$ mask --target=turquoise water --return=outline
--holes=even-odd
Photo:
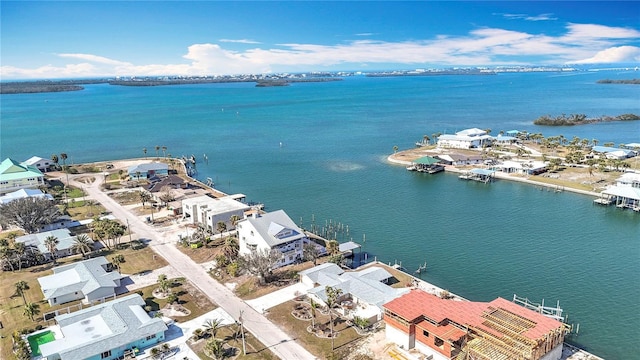
[[[199,178],[211,177],[222,191],[245,193],[249,200],[265,202],[268,210],[285,209],[295,221],[310,227],[312,215],[318,225],[329,219],[350,225],[350,237],[360,241],[366,233],[364,249],[385,262],[401,261],[410,271],[428,261],[426,280],[472,300],[490,300],[498,296],[510,299],[514,294],[553,304],[559,299],[571,322],[580,323],[580,334],[571,341],[611,360],[637,356],[629,345],[640,339],[640,216],[629,211],[593,206],[591,197],[542,191],[534,187],[501,181],[488,185],[464,182],[449,174],[430,176],[412,173],[384,161],[395,145],[408,149],[425,134],[450,133],[469,127],[490,128],[494,131],[518,129],[552,135],[576,136],[618,143],[640,142],[640,123],[622,122],[575,127],[551,128],[532,126],[532,121],[542,114],[583,113],[592,116],[640,113],[640,86],[595,84],[599,78],[637,78],[636,73],[606,73],[598,74],[507,74],[495,76],[461,76],[410,78],[349,78],[342,82],[297,84],[287,87],[256,88],[251,84],[228,84],[135,88],[94,85],[81,92],[1,96],[0,153],[19,160],[66,151],[71,163],[143,156],[142,147],[147,147],[147,156],[155,156],[155,146],[165,146],[173,157],[193,154],[201,160],[206,153],[210,163],[198,162]]]

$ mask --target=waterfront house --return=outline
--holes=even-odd
[[[623,174],[618,178],[616,180],[616,185],[623,186],[629,186],[633,187],[640,188],[640,173],[638,173],[628,172]]]
[[[592,150],[592,154],[604,156],[605,158],[612,159],[620,159],[620,160],[636,156],[636,151],[628,149],[611,147],[599,146],[593,146],[591,150]]]
[[[258,250],[276,250],[282,253],[282,257],[277,267],[288,265],[297,261],[301,261],[303,257],[303,245],[311,242],[302,229],[297,226],[283,210],[276,211],[263,214],[255,213],[245,219],[238,221],[237,227],[239,242],[239,254],[242,255]]]
[[[24,165],[33,166],[35,167],[42,172],[47,172],[50,168],[52,166],[56,164],[50,159],[47,159],[36,156],[34,156],[23,162]]]
[[[14,200],[28,198],[44,198],[50,200],[54,199],[52,195],[44,193],[39,189],[22,189],[12,192],[8,193],[0,197],[0,204],[5,204],[10,202]]]
[[[493,136],[488,135],[486,131],[476,128],[472,128],[457,132],[454,134],[443,134],[438,137],[437,146],[441,148],[456,148],[463,149],[480,148],[485,146],[489,146],[492,144]]]
[[[501,298],[488,302],[478,302],[444,299],[417,289],[383,305],[387,340],[407,349],[415,349],[434,360],[449,360],[457,357],[477,359],[507,360],[511,359],[534,360],[557,360],[561,358],[566,325],[560,322]]]
[[[114,270],[112,264],[104,257],[103,256],[53,268],[53,274],[51,275],[38,278],[45,300],[52,306],[69,302],[81,299],[86,303],[90,303],[108,297],[113,297],[115,294],[115,289],[120,286],[120,281],[122,276],[119,272]]]
[[[37,233],[24,235],[16,238],[16,242],[24,243],[26,247],[37,248],[40,253],[44,255],[45,259],[50,260],[52,259],[52,255],[45,243],[46,239],[50,236],[54,237],[59,241],[56,247],[55,256],[56,258],[60,258],[72,255],[72,247],[76,237],[71,235],[70,230],[63,228]]]
[[[490,168],[493,170],[503,172],[509,174],[535,175],[543,173],[547,171],[547,163],[540,161],[535,161],[531,160],[525,161],[515,161],[507,160],[494,165]]]
[[[149,179],[155,177],[161,177],[168,176],[168,165],[164,163],[153,162],[149,163],[145,163],[131,166],[128,169],[128,173],[129,177],[133,180],[137,180],[140,178],[145,179]]]
[[[9,158],[7,158],[0,163],[0,195],[15,191],[22,189],[31,189],[40,187],[45,185],[44,176],[40,170],[34,166],[21,163]]]
[[[386,284],[393,276],[384,268],[377,266],[373,266],[357,271],[346,272],[334,263],[325,263],[299,273],[301,282],[312,288],[308,290],[307,294],[322,306],[326,305],[326,286],[341,290],[342,294],[338,300],[339,306],[337,310],[345,316],[349,318],[356,316],[367,319],[370,323],[374,323],[382,319],[383,310],[382,305],[408,292],[409,288],[393,288]]]
[[[76,312],[56,316],[56,325],[53,330],[55,337],[54,341],[40,345],[43,360],[75,360],[79,359],[98,360],[113,360],[122,358],[127,354],[134,353],[164,341],[167,326],[161,318],[150,317],[144,309],[145,302],[141,296],[137,294],[127,296],[83,309]]]
[[[483,157],[478,155],[466,155],[451,153],[453,154],[449,154],[435,155],[436,158],[440,159],[441,163],[447,165],[461,166],[482,164],[484,161]]]
[[[611,203],[615,204],[618,208],[629,208],[640,212],[640,187],[636,187],[627,185],[614,185],[602,191],[602,194],[607,196]]]
[[[217,232],[217,226],[218,222],[222,222],[226,225],[226,230],[235,230],[235,225],[231,222],[232,217],[236,216],[240,219],[244,219],[244,215],[245,211],[249,210],[250,206],[234,199],[232,196],[228,196],[217,198],[213,198],[209,196],[204,195],[182,200],[182,212],[183,216],[189,223],[201,225],[207,228],[213,233]]]

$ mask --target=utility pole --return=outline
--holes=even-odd
[[[244,311],[245,310],[240,310],[239,322],[240,324],[241,329],[241,333],[243,349],[243,355],[246,355],[246,348],[244,332],[243,327],[243,320],[242,315]]]
[[[129,219],[127,218],[126,220],[127,224],[127,228],[129,233],[130,245],[131,246],[132,239],[131,235],[131,231],[129,223]]]

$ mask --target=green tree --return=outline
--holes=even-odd
[[[23,258],[26,254],[27,250],[25,244],[21,242],[17,242],[13,244],[13,253],[16,260],[18,264],[18,269],[21,270],[22,268]]]
[[[33,322],[34,320],[34,316],[38,315],[40,312],[40,308],[39,304],[30,302],[25,304],[24,303],[23,311],[23,315],[29,317]]]
[[[179,302],[179,297],[176,293],[172,292],[171,291],[167,298],[167,302],[170,304],[174,304]]]
[[[315,267],[318,258],[320,254],[317,247],[315,243],[311,242],[310,242],[303,245],[303,258],[308,261],[312,261]]]
[[[152,196],[149,192],[142,190],[138,192],[138,195],[142,203],[143,207],[143,209],[145,208],[145,204],[151,200]]]
[[[225,222],[223,221],[218,221],[216,225],[216,229],[220,234],[222,238],[222,232],[226,231],[227,227]]]
[[[53,261],[54,265],[57,264],[56,258],[57,246],[59,245],[59,241],[58,238],[52,235],[50,235],[45,238],[44,243],[45,246],[50,254]]]
[[[145,148],[144,146],[142,150],[143,152],[145,158],[146,158],[147,150],[146,146]]]
[[[155,148],[156,154],[156,158],[160,157],[159,156],[159,154],[160,146],[156,145]]]
[[[397,153],[398,149],[399,149],[398,146],[394,146],[393,148],[394,154]]]
[[[59,158],[57,154],[52,154],[51,157],[51,159],[55,165],[56,170],[59,166]]]
[[[326,303],[329,309],[330,323],[331,336],[332,342],[332,352],[335,348],[334,341],[335,336],[334,332],[333,309],[338,303],[339,298],[342,294],[342,289],[334,288],[330,286],[326,286],[325,289],[326,299]]]
[[[220,250],[228,260],[230,262],[231,262],[236,259],[239,251],[239,245],[236,237],[230,236],[228,237],[227,237],[222,245]]]
[[[118,255],[114,255],[111,259],[111,263],[117,268],[120,273],[121,270],[120,265],[123,263],[125,263],[125,259],[124,255],[120,254],[116,254]]]
[[[29,234],[37,232],[42,226],[53,223],[60,216],[60,212],[57,206],[50,200],[43,198],[36,198],[29,197],[14,200],[0,205],[0,223],[4,225],[13,225],[22,229]]]
[[[10,271],[15,271],[15,268],[13,262],[14,253],[13,249],[6,245],[2,246],[0,246],[0,260],[2,264],[2,266],[3,270],[7,266],[12,270]]]
[[[71,247],[71,250],[76,253],[80,252],[85,259],[86,254],[93,250],[94,241],[86,234],[78,234],[75,238]]]
[[[163,294],[167,294],[171,285],[171,281],[167,278],[166,274],[160,274],[158,277],[157,284],[158,282],[159,289]]]
[[[23,280],[22,280],[20,281],[19,281],[14,284],[16,292],[16,294],[22,297],[24,305],[28,304],[27,303],[25,295],[26,291],[30,289],[30,288],[27,282]]]
[[[339,244],[337,240],[329,240],[326,245],[326,249],[328,254],[331,255],[335,255],[339,253]]]
[[[316,311],[318,307],[318,303],[313,300],[313,298],[309,298],[310,302],[310,306],[312,321],[312,329],[315,329],[315,322],[317,314]]]
[[[212,339],[211,339],[206,343],[205,348],[206,353],[210,354],[214,359],[218,360],[223,358],[225,354],[225,350],[224,347],[225,343],[223,340],[214,338]]]
[[[163,155],[166,159],[166,156],[167,146],[162,146]]]
[[[207,319],[203,325],[204,331],[206,333],[213,338],[216,338],[217,333],[220,328],[222,327],[222,322],[218,319]]]

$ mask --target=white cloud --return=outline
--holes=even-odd
[[[634,46],[640,38],[640,30],[620,27],[611,27],[593,24],[567,24],[565,34],[554,36],[495,28],[478,28],[462,36],[439,35],[430,39],[409,41],[391,42],[366,39],[347,41],[335,44],[285,43],[269,47],[253,46],[249,49],[237,50],[226,49],[222,44],[203,43],[190,45],[183,57],[171,63],[135,64],[92,54],[74,53],[57,54],[60,59],[78,60],[78,63],[57,66],[49,65],[34,69],[26,69],[13,66],[2,66],[1,73],[3,78],[78,77],[127,75],[196,75],[254,73],[266,73],[276,71],[298,71],[322,69],[356,68],[364,64],[373,69],[378,64],[396,64],[400,66],[445,66],[527,64],[598,63],[639,61],[638,47]],[[249,40],[232,40],[249,44]]]
[[[558,18],[554,17],[552,13],[547,13],[536,15],[531,16],[526,14],[508,14],[510,13],[500,14],[497,13],[493,15],[501,15],[506,18],[509,19],[521,19],[529,21],[545,21],[558,20],[556,19]]]
[[[356,33],[355,36],[360,36],[364,37],[371,36],[375,35],[375,33],[366,32],[364,33]]]
[[[261,43],[253,40],[245,39],[220,39],[217,41],[221,42],[232,43],[252,44],[259,44]]]
[[[618,47],[613,47],[597,52],[593,57],[566,63],[573,64],[591,64],[614,63],[621,63],[640,62],[640,48],[633,46],[622,46]]]

